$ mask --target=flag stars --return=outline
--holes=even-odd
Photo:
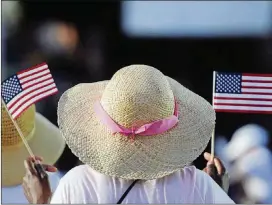
[[[6,103],[7,103],[15,96],[22,91],[22,89],[19,82],[18,78],[16,76],[12,76],[3,83],[1,87],[2,92],[2,96],[5,102]]]
[[[216,89],[215,87],[216,92],[223,93],[240,93],[240,82],[241,78],[240,75],[234,74],[217,74],[216,79]]]

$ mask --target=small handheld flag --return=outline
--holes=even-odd
[[[219,72],[213,71],[213,107],[216,112],[244,113],[246,113],[272,114],[272,74],[261,74],[239,73],[223,72]],[[211,141],[211,150],[212,158],[214,155],[214,135],[215,131],[213,131]]]
[[[20,115],[23,111],[36,102],[46,97],[54,94],[58,92],[58,90],[46,63],[44,63],[37,66],[21,71],[5,80],[1,85],[2,103],[12,121],[22,140],[31,157],[35,157],[25,138],[21,130],[15,121]],[[34,166],[39,175],[40,179],[48,178],[48,176],[41,164],[39,162],[35,162]]]
[[[214,80],[213,101],[213,105],[216,112],[248,113],[272,114],[272,74],[257,74],[239,73],[235,73],[215,72]]]
[[[13,119],[16,119],[23,111],[36,102],[46,97],[54,94],[58,92],[58,90],[46,63],[44,63],[37,66],[19,72],[5,80],[2,84],[1,89],[2,93],[2,97]]]

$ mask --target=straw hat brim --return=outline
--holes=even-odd
[[[33,136],[28,142],[29,145],[34,154],[35,155],[43,157],[44,160],[43,163],[53,165],[59,159],[63,152],[65,147],[65,142],[58,128],[48,120],[40,114],[36,112],[35,121],[35,131]],[[2,186],[13,186],[21,184],[23,178],[25,174],[24,161],[26,158],[30,156],[27,150],[23,144],[21,146],[11,147],[2,149]]]
[[[95,115],[93,107],[96,101],[100,100],[108,81],[104,81],[86,84],[80,84],[68,90],[61,96],[58,106],[58,122],[60,130],[68,145],[72,151],[82,162],[87,164],[95,170],[106,175],[128,179],[144,179],[148,180],[162,177],[170,174],[193,162],[205,149],[212,135],[213,130],[215,126],[215,113],[211,105],[204,99],[198,95],[192,92],[171,78],[167,77],[178,104],[179,114],[179,122],[175,127],[165,133],[153,136],[137,136],[133,142],[127,137],[117,133],[113,135],[106,126],[103,125]]]

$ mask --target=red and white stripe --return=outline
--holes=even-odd
[[[25,70],[16,74],[20,82],[23,89],[24,90],[20,93],[10,101],[7,105],[8,108],[11,114],[14,119],[18,116],[26,109],[31,105],[40,100],[48,96],[55,94],[58,90],[49,69],[47,64],[42,64],[26,70]]]
[[[213,105],[214,109],[218,112],[232,112],[257,113],[272,114],[272,74],[253,74],[244,73],[242,76],[242,94],[235,94],[213,93]]]

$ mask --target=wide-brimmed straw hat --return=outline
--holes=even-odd
[[[40,114],[35,111],[35,105],[32,105],[19,116],[16,121],[29,145],[34,154],[38,156],[42,156],[45,164],[53,164],[59,159],[63,152],[65,147],[65,142],[61,135],[59,129],[53,124]],[[22,140],[15,127],[6,110],[2,104],[2,129],[1,133],[2,141],[2,186],[13,186],[21,184],[23,178],[25,174],[24,161],[26,158],[30,156]]]
[[[110,81],[80,84],[68,90],[61,96],[58,106],[58,123],[62,134],[71,150],[82,161],[95,170],[106,175],[127,179],[153,179],[163,177],[181,169],[195,160],[206,148],[215,126],[215,113],[211,105],[204,99],[186,88],[173,79],[166,76],[155,68],[145,65],[131,65],[118,70]]]

